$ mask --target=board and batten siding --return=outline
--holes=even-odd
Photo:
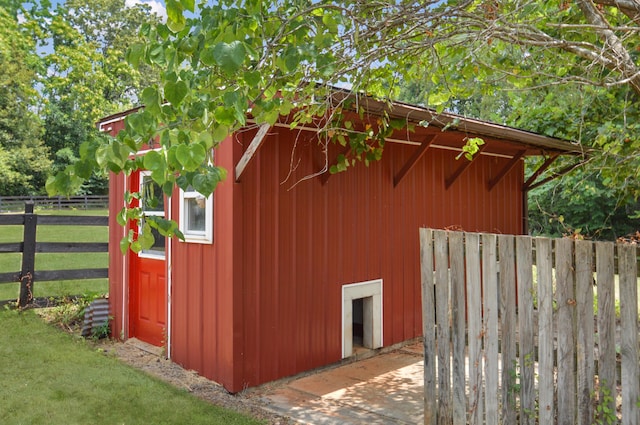
[[[523,232],[523,164],[520,160],[491,191],[487,183],[509,163],[510,158],[482,155],[446,190],[445,182],[467,159],[456,160],[457,151],[430,147],[396,187],[394,180],[418,147],[388,142],[382,160],[367,167],[360,163],[341,174],[301,179],[321,170],[326,162],[314,133],[273,126],[237,183],[233,171],[257,130],[244,130],[223,142],[216,150],[216,164],[228,169],[228,177],[214,192],[214,243],[196,244],[171,240],[171,258],[168,267],[171,281],[168,339],[170,359],[219,383],[232,392],[339,361],[342,355],[342,285],[378,279],[383,279],[383,346],[388,346],[422,335],[418,228],[427,226],[437,228],[453,227],[471,231],[519,234]],[[123,176],[112,176],[110,190],[110,300],[114,318],[114,336],[127,337],[126,258],[118,250],[123,231],[114,218],[123,204]],[[439,143],[454,144],[449,138],[455,133],[433,129],[417,129],[413,141],[437,132]],[[518,147],[507,149],[499,141],[487,140],[492,149],[512,156]],[[345,149],[332,144],[327,155],[329,167]],[[178,219],[178,192],[173,195],[171,217]],[[110,124],[113,134],[117,133],[119,122]],[[458,147],[465,135],[457,134]]]
[[[109,282],[109,306],[110,314],[113,318],[111,325],[112,335],[117,338],[128,338],[128,326],[126,322],[127,315],[124,311],[124,306],[128,305],[128,296],[125,292],[124,286],[126,280],[124,276],[128,276],[128,263],[120,248],[120,242],[125,234],[125,229],[117,223],[117,215],[124,205],[124,189],[125,175],[117,174],[110,172],[109,177],[109,270],[108,274]],[[111,135],[115,135],[124,128],[124,120],[118,120],[109,124],[110,129],[102,129],[108,131]]]
[[[242,382],[236,382],[231,390],[240,390],[243,385],[253,386],[341,360],[342,333],[341,285],[383,278],[383,345],[388,346],[422,335],[418,228],[424,226],[439,228],[453,226],[467,230],[519,234],[523,232],[522,205],[523,163],[518,163],[492,191],[487,190],[487,183],[510,159],[492,156],[480,156],[449,189],[445,190],[445,181],[466,159],[455,160],[458,151],[430,148],[404,179],[394,188],[394,177],[412,155],[417,146],[387,143],[382,160],[368,165],[358,164],[346,172],[330,176],[324,185],[321,177],[300,180],[323,168],[324,158],[313,133],[273,127],[235,186],[234,215],[234,330],[242,342],[234,357]],[[236,163],[256,131],[246,131],[237,136],[234,157]],[[330,165],[343,148],[330,144],[328,159]],[[215,226],[225,225],[217,218]]]
[[[236,214],[233,207],[234,189],[232,176],[220,184],[214,194],[213,210],[214,216],[213,244],[185,243],[172,238],[172,260],[169,267],[172,278],[171,303],[171,359],[188,369],[195,370],[206,377],[220,383],[228,389],[242,390],[233,385],[241,380],[236,374],[234,349],[237,345],[238,336],[234,331],[233,325],[238,313],[234,297],[238,296],[234,283],[235,270],[233,257],[238,240],[234,233]],[[216,152],[216,160],[227,168],[231,169],[227,164],[231,163],[233,152],[231,140],[226,140]],[[178,218],[178,194],[174,192],[172,208],[173,217]]]

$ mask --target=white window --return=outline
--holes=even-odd
[[[200,243],[212,243],[213,239],[213,194],[206,198],[189,186],[186,191],[180,190],[180,199],[179,226],[185,238],[185,242]]]

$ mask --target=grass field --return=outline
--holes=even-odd
[[[14,310],[0,310],[0,369],[2,373],[2,396],[0,400],[0,424],[91,424],[95,425],[136,424],[259,424],[256,420],[210,404],[194,397],[185,391],[175,388],[98,351],[88,342],[49,326],[31,310],[21,312]]]
[[[36,238],[38,242],[108,242],[108,228],[104,226],[52,226],[38,225]],[[37,253],[35,263],[36,270],[53,270],[95,268],[108,268],[108,253],[81,253],[75,254]],[[82,280],[46,282],[34,282],[34,297],[55,297],[96,293],[106,293],[108,289],[108,279]],[[21,253],[0,253],[0,272],[18,272],[21,267]],[[23,226],[0,226],[0,243],[15,242],[23,241]],[[108,210],[36,210],[36,214],[51,215],[72,215],[76,216],[89,215],[108,216]],[[19,283],[14,283],[0,284],[0,301],[17,299],[19,294]]]

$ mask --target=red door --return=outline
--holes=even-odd
[[[167,307],[166,258],[166,239],[153,230],[155,242],[152,247],[137,254],[129,250],[130,269],[129,274],[129,330],[131,336],[156,346],[165,346]],[[154,216],[165,217],[164,197],[161,188],[153,182],[148,174],[144,172],[134,172],[130,179],[130,191],[140,190],[141,197],[137,204],[142,208],[145,217]],[[144,227],[144,219],[131,225],[138,236]]]

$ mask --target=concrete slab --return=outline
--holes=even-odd
[[[423,367],[422,344],[420,343],[394,351],[377,355],[371,358],[327,369],[317,373],[259,389],[256,395],[267,409],[290,418],[297,423],[310,424],[415,424],[423,422]]]

